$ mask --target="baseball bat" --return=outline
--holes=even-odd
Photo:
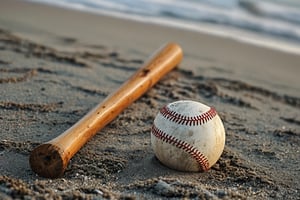
[[[80,149],[92,137],[101,129],[109,123],[127,107],[141,96],[162,78],[166,74],[179,64],[182,59],[183,54],[180,46],[174,43],[168,43],[156,51],[141,68],[134,73],[129,79],[114,92],[105,98],[102,102],[97,105],[75,124],[60,135],[53,139],[45,143],[40,145],[33,150],[30,155],[29,162],[32,170],[40,176],[47,178],[56,178],[62,176],[70,160]]]

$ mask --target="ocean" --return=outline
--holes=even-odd
[[[147,23],[154,23],[202,32],[221,36],[237,40],[244,42],[290,52],[300,54],[300,0],[29,0],[37,2],[73,9],[135,20]]]

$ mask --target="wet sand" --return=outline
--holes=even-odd
[[[180,199],[184,198],[207,199],[298,199],[300,190],[300,165],[299,161],[300,141],[300,80],[299,55],[295,55],[242,43],[229,39],[172,28],[73,11],[15,0],[3,0],[0,9],[0,198],[7,199],[15,198],[68,199],[78,198],[97,199]],[[73,157],[63,177],[51,180],[39,177],[32,172],[28,163],[29,153],[34,147],[55,137],[67,129],[117,88],[140,67],[150,54],[163,44],[170,41],[176,42],[182,46],[185,56],[181,64],[101,131]],[[221,158],[208,172],[198,173],[186,173],[169,169],[161,164],[155,157],[150,145],[150,131],[154,118],[161,107],[168,103],[185,99],[195,100],[216,108],[224,123],[226,131],[226,146]]]

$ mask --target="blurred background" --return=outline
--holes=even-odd
[[[96,13],[109,15],[141,21],[155,23],[187,29],[205,32],[211,34],[215,34],[261,45],[265,45],[288,50],[295,50],[298,52],[300,48],[300,1],[296,0],[30,0],[33,1],[79,10]],[[284,42],[284,44],[276,42]]]

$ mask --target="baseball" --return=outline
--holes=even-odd
[[[159,161],[168,167],[176,170],[183,171],[197,172],[198,171],[206,171],[214,165],[220,157],[223,151],[225,143],[225,132],[223,124],[215,109],[198,102],[186,100],[182,101],[177,101],[163,107],[157,115],[151,130],[151,144],[155,154]]]

